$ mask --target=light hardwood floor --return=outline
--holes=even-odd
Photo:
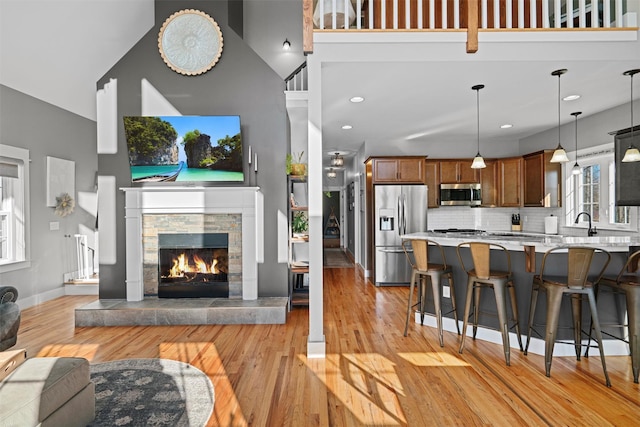
[[[96,299],[91,296],[67,296],[24,310],[17,347],[26,347],[29,356],[83,356],[93,363],[126,358],[166,358],[190,363],[209,375],[215,387],[215,407],[209,425],[214,426],[501,426],[540,425],[577,426],[640,425],[640,387],[632,382],[630,357],[607,357],[613,387],[606,388],[599,358],[554,358],[551,379],[544,376],[543,356],[513,352],[510,367],[505,366],[501,345],[468,339],[464,354],[458,354],[458,335],[445,332],[445,348],[439,347],[435,329],[411,324],[408,337],[402,336],[408,289],[404,287],[377,288],[364,280],[353,268],[325,268],[325,331],[327,346],[327,359],[306,359],[308,309],[296,307],[289,313],[286,325],[228,326],[74,327],[73,308]]]

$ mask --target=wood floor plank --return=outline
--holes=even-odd
[[[324,269],[325,335],[328,356],[324,359],[307,359],[308,308],[296,307],[288,313],[286,325],[205,325],[169,326],[74,327],[73,309],[95,300],[96,296],[67,296],[23,310],[17,347],[26,348],[29,356],[82,356],[94,363],[127,358],[166,358],[190,363],[207,374],[215,387],[215,407],[209,426],[490,426],[639,425],[640,387],[632,382],[630,357],[606,357],[612,388],[605,387],[600,358],[593,356],[577,361],[572,357],[554,357],[551,378],[544,376],[544,357],[512,349],[511,367],[505,366],[502,345],[468,339],[463,355],[458,353],[459,335],[449,332],[444,333],[445,346],[440,348],[436,329],[410,322],[408,337],[403,336],[408,287],[375,287],[354,268]]]

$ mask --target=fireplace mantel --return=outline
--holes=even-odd
[[[258,187],[206,187],[184,186],[150,186],[121,188],[125,193],[126,229],[126,292],[128,301],[140,301],[144,299],[143,273],[143,252],[142,217],[146,214],[242,214],[242,300],[256,300],[258,296],[257,264],[264,262],[263,233],[263,194]]]

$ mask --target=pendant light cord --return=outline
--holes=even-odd
[[[634,119],[633,106],[633,80],[634,74],[630,74],[631,80],[631,88],[630,92],[631,96],[630,103],[631,101],[631,138],[633,144],[634,130],[634,122],[633,117]]]
[[[560,81],[561,75],[559,72],[558,77],[558,144],[560,147],[561,143],[561,133],[560,129],[561,123],[561,117],[560,119],[561,113],[561,103],[560,98],[561,100]]]
[[[479,92],[480,88],[479,87],[476,89],[477,97],[477,150],[478,156],[480,152],[479,149],[479,145],[480,125],[479,120],[480,122],[479,103]]]

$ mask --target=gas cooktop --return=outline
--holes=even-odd
[[[478,234],[486,232],[483,230],[469,229],[449,228],[447,229],[436,229],[432,230],[433,232],[440,233],[471,233]]]

